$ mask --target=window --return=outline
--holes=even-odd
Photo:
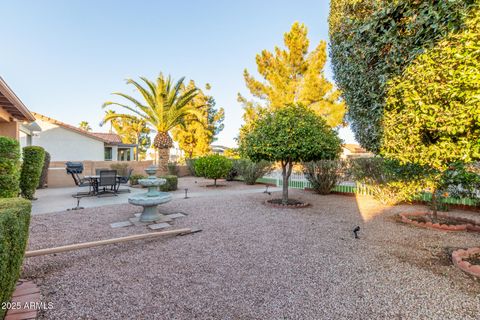
[[[105,147],[104,150],[104,157],[105,161],[111,161],[112,159],[112,147]]]
[[[118,158],[117,156],[118,161],[130,161],[130,148],[118,148]]]

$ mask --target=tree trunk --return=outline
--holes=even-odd
[[[217,187],[217,179],[214,179],[214,186]]]
[[[432,200],[431,198],[432,212],[433,222],[436,222],[437,220],[437,199],[436,192],[435,188],[432,192]]]
[[[281,162],[282,166],[283,188],[282,189],[282,204],[287,206],[288,202],[288,180],[291,174],[292,169],[292,165],[291,161],[287,161],[283,162],[284,161]]]
[[[161,148],[163,149],[157,149],[157,160],[158,174],[163,175],[169,174],[168,173],[168,168],[169,154],[170,150],[165,148]]]
[[[136,137],[136,144],[137,144],[136,148],[135,152],[136,150],[136,161],[139,161],[139,139],[140,141],[139,136],[138,134]]]

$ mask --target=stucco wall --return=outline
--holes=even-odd
[[[51,161],[82,161],[86,160],[99,161],[104,161],[104,143],[101,141],[93,139],[83,135],[61,127],[57,125],[37,119],[36,121],[43,131],[36,133],[32,140],[32,145],[40,146],[50,153],[51,157]]]

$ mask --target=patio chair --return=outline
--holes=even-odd
[[[86,196],[90,196],[92,195],[94,190],[91,188],[95,186],[93,186],[91,180],[85,178],[80,176],[83,172],[84,168],[83,163],[79,162],[66,162],[66,172],[71,175],[73,179],[76,186],[79,187],[89,187],[89,191],[87,192],[78,192],[72,197]]]
[[[133,170],[131,167],[128,171],[126,176],[121,176],[117,178],[117,182],[116,191],[118,193],[130,193],[131,191],[131,190],[127,188],[123,189],[120,189],[120,185],[122,184],[126,184],[128,183],[133,171]]]
[[[97,184],[97,190],[98,188],[97,195],[99,195],[110,194],[116,196],[116,192],[117,178],[117,171],[115,170],[104,170],[99,172],[99,178]]]
[[[98,175],[96,176],[100,175],[101,170],[102,171],[107,171],[111,169],[108,168],[96,168],[95,171],[95,175]]]

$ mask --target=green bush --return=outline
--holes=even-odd
[[[345,177],[345,170],[347,166],[346,162],[342,160],[318,160],[320,161],[315,161],[304,163],[304,168],[306,177],[308,181],[312,184],[312,188],[318,193],[324,195],[331,193],[331,191],[337,184],[341,179]]]
[[[168,170],[168,174],[173,176],[177,176],[179,172],[179,168],[176,162],[169,162],[167,165]]]
[[[28,146],[23,148],[23,159],[21,172],[20,179],[20,187],[22,196],[30,200],[34,199],[34,195],[40,179],[40,177],[44,163],[45,154],[45,150],[41,147],[37,146]]]
[[[226,181],[234,181],[235,179],[239,174],[239,165],[242,160],[238,159],[231,159],[232,163],[232,167],[226,176]]]
[[[257,180],[266,174],[270,171],[272,167],[272,163],[268,161],[262,160],[258,162],[254,162],[246,159],[238,160],[236,166],[237,166],[238,174],[242,177],[246,185],[251,185],[255,184]]]
[[[435,45],[450,34],[459,32],[464,29],[468,18],[476,15],[470,13],[479,0],[458,0],[426,1],[399,0],[393,1],[381,0],[330,0],[329,32],[331,41],[330,54],[336,84],[343,93],[343,97],[348,107],[347,117],[357,140],[362,146],[372,151],[379,152],[383,134],[382,125],[385,104],[389,86],[389,80],[402,75],[405,69],[421,54]],[[417,76],[421,78],[425,75],[418,71]],[[437,83],[446,83],[443,79]],[[457,72],[463,72],[462,67]],[[456,69],[449,67],[452,72]]]
[[[174,175],[168,175],[167,176],[163,176],[159,177],[162,178],[166,180],[166,183],[160,186],[160,191],[166,192],[170,191],[174,191],[177,190],[178,186],[178,177]]]
[[[195,163],[195,172],[200,176],[210,179],[214,179],[214,186],[218,186],[216,185],[217,179],[224,178],[227,176],[233,165],[231,160],[223,156],[214,154],[202,157],[197,159]]]
[[[17,140],[6,137],[0,136],[0,198],[6,198],[17,197],[19,193],[20,163],[20,148]]]
[[[197,158],[190,158],[185,160],[186,164],[191,175],[196,177],[197,175],[195,169],[195,164],[197,160]]]
[[[10,301],[11,295],[14,289],[20,273],[28,238],[29,225],[30,219],[31,205],[30,201],[19,198],[11,198],[7,199],[0,199],[0,303],[4,303]],[[3,319],[6,310],[0,307],[0,319]]]
[[[110,165],[110,169],[112,170],[116,170],[118,176],[122,176],[124,177],[128,175],[129,167],[128,163],[120,162],[118,163],[113,163]]]
[[[132,174],[130,177],[129,182],[130,180],[130,185],[139,185],[138,180],[147,178],[147,176],[140,174]]]
[[[39,185],[37,187],[38,189],[42,189],[46,187],[48,182],[47,180],[48,176],[48,170],[50,163],[51,158],[49,153],[47,152],[45,152],[45,156],[44,163],[39,181]]]
[[[351,167],[351,175],[356,182],[366,185],[372,193],[372,196],[384,204],[395,204],[406,201],[412,201],[422,192],[423,192],[428,184],[432,171],[421,166],[410,164],[402,165],[397,161],[384,159],[379,157],[373,158],[362,158],[352,160]]]

